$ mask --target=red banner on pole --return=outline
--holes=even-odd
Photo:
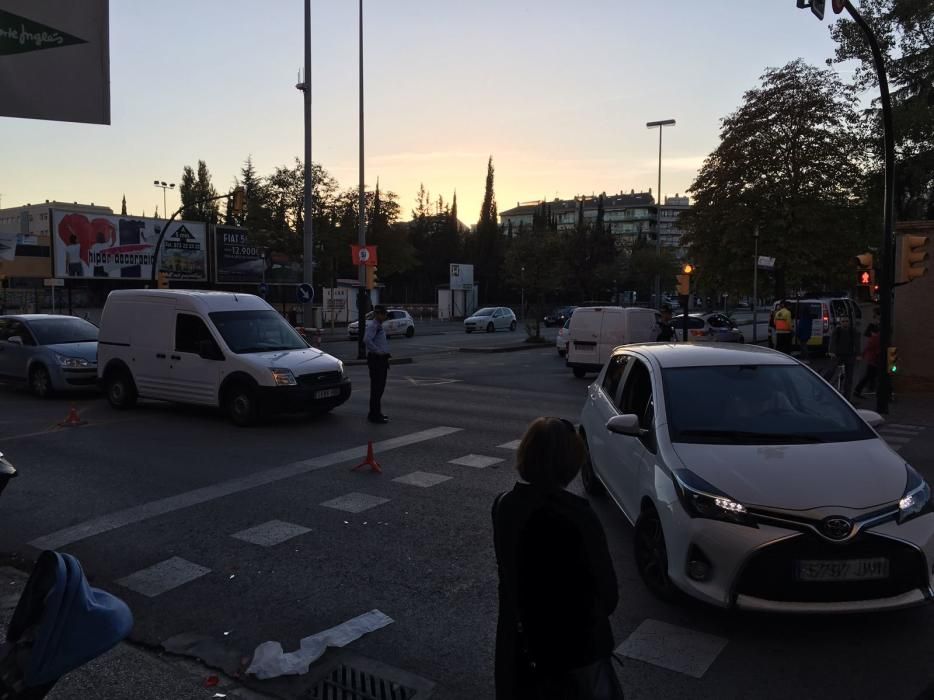
[[[352,260],[354,265],[376,266],[378,261],[377,256],[377,246],[366,246],[352,245]]]

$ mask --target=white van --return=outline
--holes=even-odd
[[[266,413],[297,410],[326,412],[347,401],[352,389],[340,360],[309,346],[269,304],[255,295],[224,292],[180,290],[120,290],[109,293],[102,315],[98,344],[98,378],[111,405],[119,409],[131,408],[139,397],[221,407],[236,425],[249,425]]]
[[[645,342],[654,342],[656,338],[653,332],[657,322],[657,312],[652,309],[633,307],[606,306],[608,307],[578,307],[571,317],[566,365],[572,368],[575,376],[581,378],[589,371],[599,371],[611,355],[614,349],[620,345]]]

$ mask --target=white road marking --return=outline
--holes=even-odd
[[[513,450],[517,450],[521,444],[521,440],[514,440],[497,446],[502,449]]]
[[[664,668],[698,678],[702,678],[729,641],[723,638],[651,619],[646,619],[639,626],[616,650],[617,653]]]
[[[364,458],[367,452],[367,447],[356,447],[254,473],[247,476],[226,481],[107,514],[35,539],[28,544],[38,549],[58,549],[82,540],[169,513],[322,469],[331,466]],[[374,451],[378,454],[459,432],[460,428],[442,426],[389,439],[374,443]]]
[[[390,499],[357,492],[353,492],[322,503],[321,506],[327,507],[356,514],[385,503],[389,502]]]
[[[272,520],[267,522],[233,534],[231,536],[242,541],[265,547],[271,547],[303,534],[310,532],[310,529],[299,525],[277,520]]]
[[[124,578],[117,580],[117,584],[148,597],[154,597],[192,581],[210,573],[211,569],[199,565],[179,557],[172,558],[136,572]]]
[[[503,459],[481,455],[469,454],[462,457],[451,460],[448,463],[476,468],[484,468],[504,461]]]
[[[419,471],[416,471],[409,474],[393,479],[394,482],[425,488],[439,484],[452,479],[452,477],[438,474]]]

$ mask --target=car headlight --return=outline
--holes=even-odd
[[[56,354],[57,360],[61,367],[75,369],[92,367],[91,363],[87,360],[82,358],[70,357],[58,354]]]
[[[344,364],[342,361],[338,360],[338,370],[342,378],[345,376],[345,371]]]
[[[758,527],[744,505],[728,496],[687,470],[679,470],[675,477],[675,485],[680,500],[685,509],[691,517],[714,519],[752,527]]]
[[[286,368],[272,368],[270,369],[274,383],[278,386],[293,386],[297,385],[296,379],[291,370]]]
[[[899,501],[898,523],[902,523],[910,519],[931,511],[931,489],[927,482],[911,466],[907,465],[908,477],[904,495]]]

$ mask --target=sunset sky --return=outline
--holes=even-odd
[[[834,51],[827,27],[833,16],[821,22],[790,0],[725,1],[539,0],[365,0],[367,182],[398,193],[406,217],[421,181],[434,196],[457,192],[460,218],[469,225],[477,222],[488,156],[493,155],[500,211],[524,200],[656,187],[657,131],[647,131],[645,121],[675,117],[679,125],[666,131],[662,189],[665,194],[684,193],[703,159],[717,144],[719,119],[733,110],[765,69],[799,57],[821,65]],[[302,154],[302,99],[295,87],[303,51],[302,0],[166,0],[155,4],[125,0],[111,3],[112,126],[97,126],[1,118],[0,204],[5,207],[50,199],[109,205],[118,211],[124,192],[132,214],[162,209],[162,192],[151,185],[154,178],[178,183],[183,166],[205,159],[219,191],[228,188],[249,154],[262,175]],[[347,188],[357,183],[357,126],[356,1],[316,0],[313,4],[313,156]],[[178,193],[170,193],[169,210],[178,207]]]

